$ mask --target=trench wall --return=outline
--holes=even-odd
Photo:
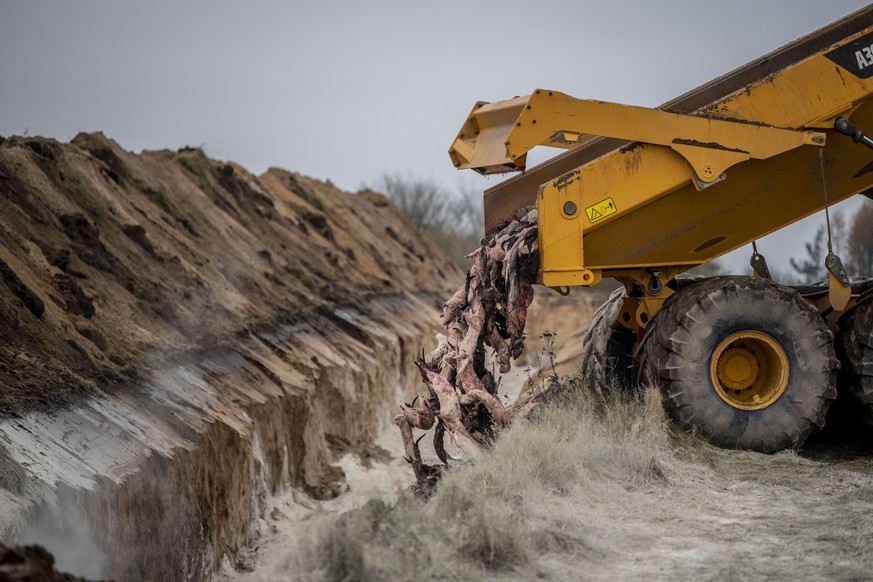
[[[122,579],[204,579],[224,560],[243,569],[258,541],[257,517],[267,495],[292,486],[315,498],[336,495],[343,487],[342,473],[332,463],[340,454],[378,455],[371,440],[406,386],[418,386],[411,360],[432,342],[437,306],[464,277],[384,196],[372,191],[342,192],[329,182],[273,167],[257,177],[231,161],[212,160],[197,148],[133,153],[99,133],[79,134],[68,143],[32,136],[0,137],[0,542],[38,541],[50,548],[62,569],[90,576]]]
[[[201,351],[166,361],[143,389],[91,398],[85,405],[49,414],[34,413],[0,423],[0,441],[5,445],[5,464],[14,464],[23,477],[16,487],[1,489],[3,539],[40,541],[57,555],[60,566],[87,575],[129,580],[205,579],[227,559],[236,568],[246,568],[259,537],[258,525],[267,496],[293,486],[316,498],[329,498],[343,492],[343,473],[331,462],[347,451],[364,457],[378,455],[371,442],[389,420],[393,407],[418,386],[413,360],[433,337],[439,301],[435,296],[391,296],[372,299],[363,305],[338,308],[274,330],[252,332],[233,348]]]

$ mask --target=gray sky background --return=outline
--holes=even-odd
[[[445,152],[475,100],[493,101],[525,94],[541,86],[578,96],[653,107],[867,4],[852,0],[677,0],[573,1],[311,2],[151,1],[147,2],[0,0],[0,135],[31,134],[70,140],[77,132],[100,130],[130,151],[200,146],[212,157],[236,161],[257,174],[274,165],[330,181],[353,192],[389,171],[434,179],[452,189],[465,180],[485,189],[497,181],[454,171]],[[802,246],[824,217],[813,217],[759,245],[773,265],[803,254]],[[726,261],[734,269],[745,269],[748,251]],[[849,201],[848,213],[859,203]]]

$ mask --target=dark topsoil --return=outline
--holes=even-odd
[[[59,572],[54,567],[55,562],[53,556],[41,546],[35,545],[8,547],[0,542],[0,581],[5,582],[86,582],[86,579],[76,576]]]

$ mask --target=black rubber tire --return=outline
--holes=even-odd
[[[593,316],[591,325],[583,340],[583,349],[582,366],[584,384],[598,395],[603,396],[630,389],[634,386],[635,375],[633,353],[637,338],[635,333],[623,326],[617,319],[627,291],[622,286],[613,292],[604,304],[600,306]]]
[[[835,387],[839,364],[834,351],[833,337],[815,308],[804,301],[796,291],[763,278],[733,276],[708,278],[675,293],[651,320],[641,347],[645,378],[658,386],[667,415],[681,428],[699,432],[716,446],[771,453],[801,445],[806,438],[824,425],[826,412],[837,393]],[[789,373],[788,384],[781,396],[765,409],[745,410],[730,405],[720,397],[713,386],[710,370],[710,360],[718,344],[731,334],[743,330],[755,330],[768,334],[781,345],[788,359]]]
[[[839,319],[836,340],[836,352],[842,365],[838,380],[841,391],[848,392],[859,405],[862,421],[873,426],[873,292],[868,292],[860,298],[857,304]]]

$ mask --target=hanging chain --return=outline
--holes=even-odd
[[[842,263],[838,256],[833,252],[831,228],[829,217],[829,203],[826,184],[825,170],[823,156],[823,148],[819,148],[818,152],[822,182],[822,187],[825,205],[825,210],[827,230],[827,243],[828,253],[825,259],[825,267],[839,282],[844,287],[848,289],[850,282]],[[838,310],[842,310],[841,306]]]
[[[825,210],[827,234],[827,247],[829,255],[833,253],[831,227],[829,216],[829,203],[826,182],[823,154],[823,148],[818,148],[818,156],[820,164],[820,172],[822,183],[822,188],[825,206]]]

